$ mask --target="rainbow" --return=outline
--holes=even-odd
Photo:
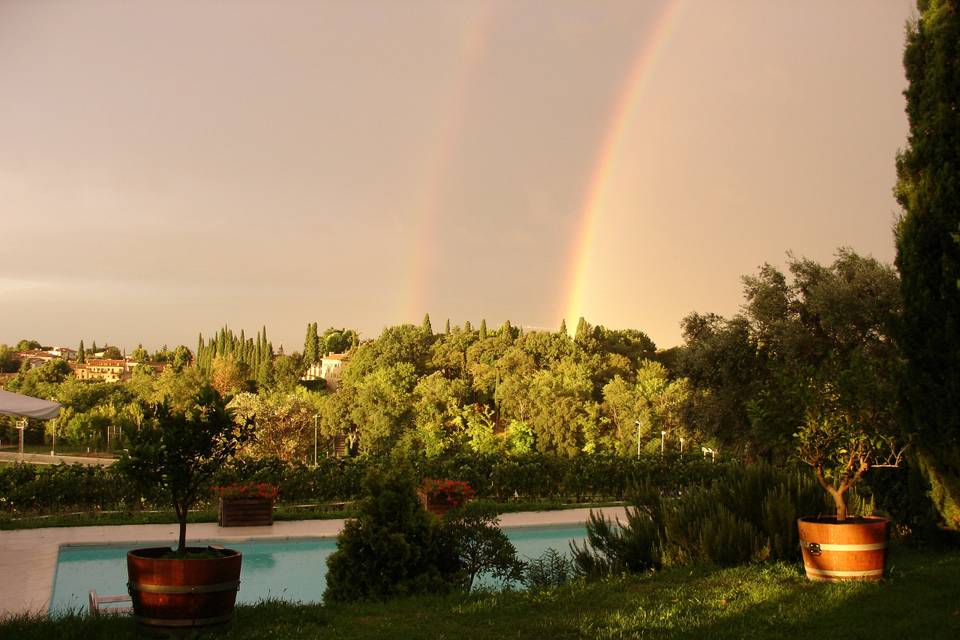
[[[609,196],[610,179],[620,153],[624,136],[643,91],[645,83],[677,21],[683,0],[668,0],[657,16],[647,36],[638,46],[630,71],[615,103],[585,192],[585,199],[580,209],[566,281],[568,285],[565,307],[562,311],[569,331],[575,331],[579,317],[586,315],[587,311],[584,299],[587,287],[587,277],[592,255],[595,232]]]
[[[486,2],[468,22],[464,30],[458,57],[456,79],[452,84],[444,103],[432,143],[427,150],[427,170],[413,223],[413,249],[407,269],[407,295],[401,317],[417,323],[425,310],[426,290],[435,260],[435,234],[444,199],[444,192],[451,160],[458,149],[469,102],[470,90],[486,56],[494,22],[494,5]]]

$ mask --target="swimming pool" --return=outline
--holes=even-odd
[[[312,538],[308,539],[257,540],[225,543],[213,540],[190,542],[202,546],[216,542],[241,551],[243,555],[241,586],[237,600],[241,603],[255,603],[267,598],[308,603],[320,603],[325,587],[326,559],[336,548],[336,538]],[[167,545],[169,541],[154,544],[78,546],[64,546],[60,548],[49,609],[51,613],[69,610],[86,610],[89,590],[94,589],[101,595],[125,594],[127,590],[126,553],[130,548]],[[536,558],[550,548],[567,554],[570,540],[582,541],[585,537],[584,525],[549,526],[503,528],[516,548],[520,559]]]

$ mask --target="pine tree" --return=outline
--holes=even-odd
[[[86,361],[86,356],[84,346],[84,342],[81,338],[79,345],[76,360],[77,364],[84,364]]]
[[[424,316],[421,328],[424,334],[428,336],[432,336],[433,334],[430,318],[428,313]]]
[[[481,341],[487,339],[487,327],[485,319],[482,319],[479,330],[479,338]]]
[[[908,148],[897,157],[897,199],[906,211],[897,228],[897,266],[900,272],[903,307],[900,340],[906,366],[901,402],[908,431],[915,443],[914,454],[930,485],[935,504],[947,525],[960,530],[960,404],[960,295],[955,285],[960,277],[960,246],[952,240],[960,221],[960,48],[960,8],[956,0],[920,0],[920,18],[908,27],[904,64],[909,87],[905,92],[910,130]]]

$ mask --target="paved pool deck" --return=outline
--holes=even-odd
[[[24,612],[47,612],[52,591],[58,554],[61,546],[128,544],[133,548],[151,543],[175,544],[178,534],[178,525],[166,524],[44,528],[0,532],[0,618]],[[344,525],[344,519],[277,521],[270,527],[220,527],[215,523],[198,523],[188,525],[188,541],[221,542],[256,540],[335,537]],[[500,516],[500,527],[566,525],[584,523],[589,516],[590,509],[570,509],[553,511],[508,513]],[[624,509],[620,507],[594,508],[608,518],[624,517]]]

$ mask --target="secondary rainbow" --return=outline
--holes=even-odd
[[[643,92],[645,84],[675,26],[683,0],[669,0],[660,11],[647,35],[639,45],[629,72],[612,110],[585,193],[585,198],[579,214],[568,270],[565,308],[562,312],[570,331],[575,330],[579,317],[587,315],[584,299],[587,285],[587,274],[591,260],[595,233],[609,194],[610,179],[621,151],[623,139]]]
[[[407,268],[407,294],[401,316],[417,323],[425,310],[427,287],[430,281],[437,250],[435,239],[435,233],[444,201],[447,176],[451,162],[460,145],[469,102],[470,91],[487,52],[494,22],[494,4],[488,2],[472,17],[465,28],[458,56],[457,71],[441,110],[432,144],[427,147],[425,178],[413,224],[413,248]]]

